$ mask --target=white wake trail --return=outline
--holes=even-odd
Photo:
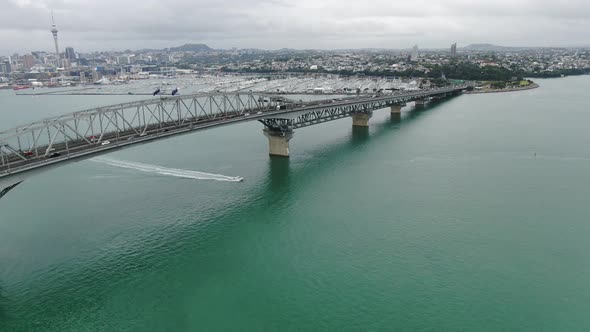
[[[168,176],[191,179],[204,180],[224,181],[229,182],[239,182],[244,180],[240,177],[234,177],[217,174],[214,174],[196,171],[171,168],[128,161],[118,160],[101,157],[96,157],[91,159],[92,161],[108,165],[121,168],[131,169],[143,172]]]

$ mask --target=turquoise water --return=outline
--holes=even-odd
[[[540,89],[514,93],[462,96],[418,110],[407,106],[398,120],[385,110],[374,113],[369,130],[352,130],[350,118],[298,130],[291,142],[291,159],[270,159],[260,123],[247,123],[181,136],[112,153],[107,158],[245,178],[243,183],[181,178],[115,167],[87,159],[32,177],[0,201],[0,331],[329,331],[458,330],[585,331],[590,329],[590,233],[588,197],[590,192],[590,112],[585,96],[590,87],[590,76],[540,81]],[[0,129],[49,115],[129,99],[105,97],[17,97],[0,92]]]

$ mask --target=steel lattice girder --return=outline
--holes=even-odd
[[[294,128],[294,121],[293,119],[281,118],[269,118],[267,119],[262,119],[258,121],[265,125],[265,127],[272,131],[277,132],[289,132],[293,130]]]
[[[445,96],[449,93],[455,91],[452,89],[442,89],[434,93],[428,92],[415,94],[411,96],[390,96],[367,100],[360,101],[360,102],[342,105],[328,106],[323,106],[298,116],[294,119],[274,118],[270,118],[259,121],[265,125],[269,130],[281,132],[282,131],[290,131],[296,128],[301,128],[350,116],[353,113],[369,113],[375,110],[382,109],[394,105],[404,105],[408,102],[420,99]]]
[[[267,95],[241,94],[198,94],[189,96],[165,97],[94,108],[89,110],[79,111],[30,123],[26,125],[6,130],[0,132],[0,140],[5,140],[23,133],[63,124],[72,124],[83,121],[91,121],[105,115],[112,119],[112,113],[129,120],[128,114],[130,110],[138,109],[149,112],[156,118],[164,119],[165,115],[167,119],[178,118],[186,120],[190,117],[204,116],[214,118],[225,113],[238,112],[248,109],[273,109],[277,102],[274,98]],[[171,113],[175,110],[182,113],[175,115]],[[161,110],[163,112],[158,114],[153,113]]]
[[[185,126],[189,124],[237,116],[249,112],[265,112],[276,109],[279,101],[267,95],[246,93],[247,94],[201,94],[185,96],[158,98],[89,109],[35,122],[0,132],[0,173],[3,169],[9,169],[10,164],[18,160],[25,161],[48,157],[55,149],[67,151],[69,156],[70,150],[80,150],[85,146],[98,145],[108,138],[113,139],[118,138],[120,133],[142,135],[149,131],[165,128]]]

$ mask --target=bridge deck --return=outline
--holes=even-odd
[[[291,130],[344,117],[353,112],[368,112],[395,104],[401,104],[415,100],[443,96],[464,90],[467,86],[455,86],[448,88],[405,92],[381,96],[356,96],[342,99],[297,103],[292,102],[285,105],[284,100],[268,95],[256,94],[197,95],[145,100],[108,106],[69,114],[37,122],[0,132],[0,179],[43,167],[82,158],[86,158],[118,149],[167,137],[215,127],[248,121],[259,120],[266,126],[273,130]]]

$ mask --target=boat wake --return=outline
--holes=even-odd
[[[209,180],[231,182],[243,182],[243,177],[234,177],[217,174],[214,174],[196,171],[171,168],[134,162],[113,159],[101,157],[91,158],[92,161],[116,167],[135,170],[143,172],[168,176],[191,179],[204,180]]]

